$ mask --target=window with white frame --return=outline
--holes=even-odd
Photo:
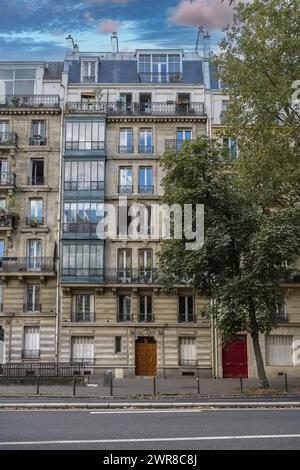
[[[70,121],[66,123],[66,139],[65,146],[68,151],[69,149],[76,150],[103,150],[105,137],[104,136],[105,130],[105,126],[104,122],[99,122],[95,121],[91,122],[79,121]]]
[[[10,68],[0,67],[0,89],[2,90],[0,94],[4,96],[11,95],[33,95],[35,91],[36,72],[37,68],[20,68],[14,67]]]
[[[26,298],[25,311],[32,312],[37,312],[41,310],[40,303],[40,284],[33,283],[29,283],[26,287]]]
[[[180,337],[179,340],[179,364],[182,366],[195,366],[197,365],[196,354],[196,338],[190,337]]]
[[[0,185],[6,185],[8,182],[8,161],[5,159],[0,159]]]
[[[280,366],[286,365],[288,366],[293,364],[292,357],[292,352],[293,336],[289,335],[266,335],[265,340],[266,365],[275,366]]]
[[[30,199],[29,204],[28,223],[31,224],[38,225],[42,225],[43,223],[43,200],[41,199]]]
[[[83,60],[81,63],[81,79],[82,83],[93,83],[97,82],[97,62],[95,61],[87,61]]]
[[[65,167],[64,184],[65,190],[99,190],[104,188],[104,161],[65,161]]]
[[[24,327],[24,341],[23,358],[28,359],[38,358],[40,355],[40,328],[35,326],[27,326],[29,327]]]
[[[72,362],[80,362],[90,364],[94,362],[94,337],[84,336],[73,336],[71,342],[72,351],[71,358]]]
[[[62,272],[64,276],[103,276],[103,245],[101,244],[82,243],[74,244],[63,244],[63,254]]]
[[[132,193],[133,191],[133,184],[132,186],[133,180],[132,167],[122,167],[120,168],[119,169],[119,183],[118,192],[121,193]]]
[[[152,296],[150,295],[140,295],[139,298],[139,313],[138,320],[141,322],[152,322],[153,319],[152,314]]]
[[[180,81],[181,77],[180,75],[182,67],[181,62],[181,54],[171,53],[155,53],[151,54],[140,54],[138,61],[139,73],[139,77],[140,81],[145,82],[162,82],[162,83],[175,81],[174,82]]]
[[[120,129],[119,142],[119,153],[133,153],[133,132],[132,128],[122,128],[124,129]]]
[[[94,296],[90,294],[76,294],[73,299],[73,316],[72,321],[81,321],[86,322],[94,320]]]
[[[178,300],[179,316],[179,322],[193,322],[195,318],[194,313],[194,296],[184,295],[183,296],[179,296]]]
[[[118,300],[118,320],[119,322],[123,322],[130,321],[131,319],[131,296],[129,295],[119,295]]]

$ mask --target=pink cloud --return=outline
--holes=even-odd
[[[222,4],[221,0],[181,0],[178,6],[170,12],[169,22],[185,26],[203,26],[207,28],[216,29],[222,28],[232,21],[232,8],[226,0]]]
[[[108,19],[109,20],[105,20],[99,24],[99,32],[103,33],[107,33],[118,32],[118,31],[120,27],[120,23],[121,22]]]

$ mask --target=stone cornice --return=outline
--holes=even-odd
[[[208,117],[204,116],[148,116],[143,115],[137,116],[131,116],[125,115],[127,116],[107,116],[107,123],[116,123],[120,122],[124,123],[141,122],[145,122],[166,123],[170,122],[187,123],[201,122],[205,123]]]
[[[62,111],[60,108],[32,108],[28,109],[22,108],[19,109],[15,108],[2,108],[2,110],[0,106],[0,115],[36,115],[60,115]]]

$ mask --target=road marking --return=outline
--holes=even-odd
[[[196,413],[200,413],[204,411],[203,409],[185,409],[171,410],[173,409],[167,410],[163,410],[165,409],[159,410],[154,409],[152,410],[129,410],[99,411],[90,411],[90,414],[94,415],[103,414],[136,414],[157,413]]]
[[[34,445],[49,445],[72,444],[94,444],[123,443],[167,442],[197,441],[238,440],[272,439],[300,438],[300,434],[278,434],[276,435],[272,434],[270,435],[255,435],[233,436],[214,436],[184,437],[164,438],[166,437],[146,438],[115,439],[69,440],[27,441],[0,441],[0,446],[15,446],[19,445],[23,446]]]

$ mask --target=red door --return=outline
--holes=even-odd
[[[222,351],[223,378],[235,378],[237,377],[248,378],[247,350],[247,335],[237,335],[233,341],[225,345]]]

